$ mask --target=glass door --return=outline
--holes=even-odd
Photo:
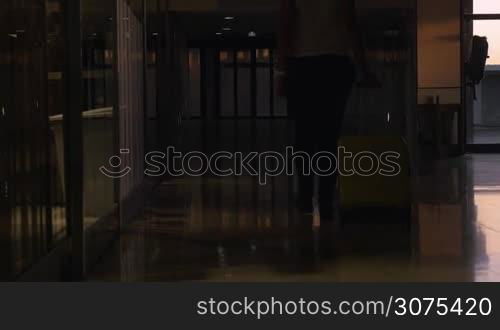
[[[247,48],[217,49],[218,55],[217,59],[219,68],[217,73],[218,87],[218,99],[219,117],[224,118],[286,118],[287,114],[286,103],[283,98],[277,96],[274,90],[275,86],[274,82],[274,69],[273,50],[268,47],[260,47],[256,48]]]
[[[467,150],[471,152],[500,152],[500,2],[493,0],[474,0],[471,8],[467,8],[464,28],[465,46],[464,60],[466,64],[470,56],[473,36],[486,37],[489,45],[489,56],[487,60],[483,80],[474,87],[466,76],[468,87],[466,93],[467,114],[466,123],[466,140]]]
[[[9,166],[10,160],[8,149],[8,131],[7,112],[10,108],[11,103],[10,92],[12,89],[12,82],[10,61],[12,44],[11,45],[12,34],[9,27],[8,17],[10,3],[6,1],[1,1],[0,4],[0,281],[10,280],[13,266],[12,251],[12,247],[10,235],[12,226],[10,219],[10,212],[8,194]]]
[[[64,0],[27,1],[9,0],[1,3],[0,10],[0,193],[0,279],[13,279],[47,257],[49,253],[57,249],[62,241],[68,234],[66,223],[66,204],[64,180],[63,116],[62,112],[65,107],[65,54],[64,50],[65,38]]]

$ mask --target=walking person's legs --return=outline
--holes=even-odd
[[[303,212],[309,213],[313,211],[314,177],[310,170],[309,158],[314,154],[316,138],[315,137],[314,119],[311,115],[311,89],[308,83],[311,70],[308,59],[294,59],[289,61],[288,94],[288,105],[290,114],[295,121],[295,151],[301,153],[306,153],[310,157],[296,157],[294,163],[298,179],[298,198],[297,202],[299,209]]]
[[[354,67],[349,57],[330,55],[304,58],[291,60],[289,64],[289,76],[288,93],[289,109],[295,121],[296,137],[295,145],[296,151],[307,153],[310,160],[318,151],[327,151],[337,156],[337,147],[341,132],[344,115],[354,79]],[[311,165],[299,158],[295,163],[299,179],[299,207],[304,211],[312,211],[312,199],[314,192],[314,178],[311,168],[305,167]],[[333,209],[333,198],[336,187],[337,177],[337,172],[320,178],[319,199],[323,218],[331,218]]]
[[[295,149],[299,152],[305,153],[310,157],[298,157],[295,161],[295,165],[298,178],[298,205],[301,211],[308,213],[313,212],[314,181],[314,176],[310,168],[310,158],[314,153],[315,147],[314,134],[310,131],[314,129],[313,122],[310,118],[297,118],[295,124],[296,136]]]
[[[348,100],[351,93],[354,77],[354,68],[352,63],[348,57],[332,57],[327,66],[325,81],[322,85],[321,96],[324,109],[323,116],[318,124],[318,149],[338,156],[338,143],[341,135],[344,117],[346,110]],[[336,197],[338,176],[338,167],[331,175],[321,177],[319,181],[319,201],[322,221],[328,221],[333,219],[334,215],[334,198]]]

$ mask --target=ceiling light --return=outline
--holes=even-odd
[[[227,16],[223,18],[226,20],[233,20],[236,18],[233,16]]]
[[[256,37],[257,36],[256,32],[252,31],[251,30],[248,34],[249,37]]]
[[[233,30],[229,27],[226,27],[222,29],[225,31],[231,31]]]

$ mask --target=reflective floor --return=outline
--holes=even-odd
[[[297,212],[292,201],[293,182],[288,178],[276,178],[266,186],[258,185],[253,178],[186,178],[165,182],[156,188],[143,216],[125,230],[120,239],[90,274],[89,279],[95,281],[331,281],[335,282],[360,281],[500,281],[500,166],[500,156],[476,155],[437,163],[421,170],[414,184],[415,192],[412,198],[411,215],[394,219],[385,219],[368,213],[361,218],[344,218],[338,226],[324,226],[317,211],[314,215],[302,215]]]

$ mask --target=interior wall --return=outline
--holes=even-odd
[[[434,102],[438,96],[441,103],[460,104],[461,98],[461,0],[418,0],[418,74],[419,104]]]

